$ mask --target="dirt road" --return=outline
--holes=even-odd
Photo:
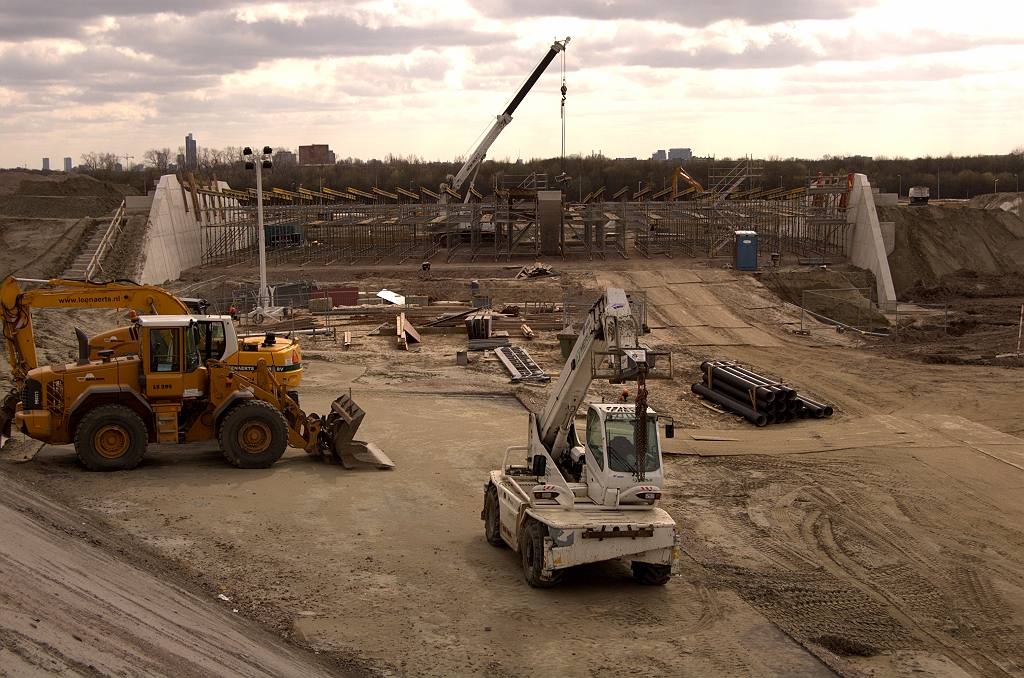
[[[678,429],[666,462],[668,509],[687,529],[684,576],[656,589],[634,584],[624,563],[610,563],[572,570],[558,589],[530,590],[514,553],[485,544],[480,516],[483,479],[508,445],[523,444],[527,419],[500,364],[479,359],[467,367],[454,366],[465,337],[426,335],[418,352],[398,352],[393,337],[361,337],[348,352],[331,343],[307,344],[303,407],[323,413],[332,398],[349,387],[368,414],[359,435],[380,445],[399,465],[392,472],[354,472],[316,462],[295,449],[269,470],[243,472],[226,465],[216,447],[153,447],[137,471],[99,475],[83,470],[70,448],[46,447],[30,463],[4,465],[22,481],[33,483],[117,533],[126,532],[201,577],[205,596],[227,595],[242,615],[330,656],[354,660],[377,672],[399,675],[867,675],[1024,676],[1024,515],[1024,449],[1019,369],[930,365],[888,359],[857,348],[860,340],[818,327],[808,338],[789,333],[794,315],[749,277],[718,271],[681,282],[660,270],[679,262],[608,262],[602,282],[647,290],[656,305],[651,343],[676,352],[676,381],[651,385],[653,406],[676,417]],[[729,416],[708,409],[688,393],[702,359],[736,359],[837,406],[836,417],[756,430]],[[552,334],[543,333],[527,347],[554,374],[562,365]],[[515,387],[523,403],[541,406],[551,387]],[[599,383],[590,398],[613,397],[619,388]],[[598,287],[599,280],[582,266],[574,272]]]

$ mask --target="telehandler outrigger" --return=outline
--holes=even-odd
[[[483,519],[487,541],[497,547],[504,542],[520,553],[526,581],[533,587],[554,586],[566,567],[618,558],[630,558],[634,577],[644,584],[664,585],[679,565],[679,536],[674,519],[657,505],[662,496],[663,473],[657,414],[647,407],[646,378],[672,378],[671,354],[657,353],[638,341],[640,330],[623,289],[609,289],[591,309],[558,382],[541,415],[530,413],[527,445],[506,448],[501,469],[492,471],[484,487]],[[575,414],[593,378],[606,378],[613,383],[637,380],[635,404],[589,404],[585,440],[579,440],[575,427]],[[525,453],[525,464],[509,463],[515,452]],[[674,425],[666,423],[666,436],[673,437]]]

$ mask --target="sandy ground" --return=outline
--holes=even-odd
[[[392,471],[345,471],[291,450],[271,470],[239,471],[225,463],[215,446],[153,446],[138,470],[100,475],[83,470],[70,447],[45,447],[29,461],[5,449],[3,467],[15,481],[51,495],[114,535],[139,543],[194,575],[194,593],[213,603],[223,593],[240,615],[303,646],[385,675],[865,675],[1024,676],[1024,514],[1024,448],[1019,370],[992,366],[925,365],[876,356],[856,337],[816,325],[809,337],[791,334],[799,316],[748,276],[704,268],[679,271],[679,260],[608,261],[596,275],[580,264],[573,273],[595,288],[608,283],[646,291],[652,303],[650,344],[674,351],[677,379],[651,384],[652,406],[676,418],[677,437],[666,443],[666,507],[683,525],[687,552],[683,576],[664,587],[646,588],[633,583],[626,563],[613,562],[576,569],[555,590],[530,590],[514,553],[486,545],[480,516],[483,481],[506,447],[525,440],[526,408],[542,406],[551,386],[511,386],[501,365],[478,358],[467,368],[453,364],[465,337],[430,335],[411,353],[395,350],[393,337],[357,337],[353,348],[303,339],[307,368],[301,404],[309,411],[325,412],[332,397],[349,388],[368,413],[359,436],[379,444],[399,465]],[[710,409],[688,392],[702,359],[735,359],[836,406],[836,417],[759,429]],[[552,331],[524,345],[554,375],[562,363]],[[619,388],[596,383],[589,398],[613,398]]]
[[[0,490],[0,523],[4,524],[0,550],[0,564],[5,582],[0,593],[0,675],[21,677],[54,675],[73,676],[143,675],[222,676],[343,675],[343,668],[300,650],[237,616],[228,600],[220,604],[189,592],[186,580],[169,561],[113,534],[108,526],[49,501],[4,475]]]

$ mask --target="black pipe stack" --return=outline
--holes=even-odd
[[[692,385],[691,390],[704,398],[720,405],[725,409],[742,416],[759,427],[768,424],[784,423],[807,417],[820,418],[833,416],[833,407],[800,395],[792,388],[775,382],[729,362],[706,362],[701,363],[702,381]]]

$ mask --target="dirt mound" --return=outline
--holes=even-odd
[[[131,280],[137,280],[141,267],[142,251],[148,224],[148,212],[146,213],[130,213],[117,236],[113,239],[113,245],[100,264],[102,269],[101,277],[106,279]]]
[[[62,181],[66,175],[54,174],[45,175],[17,170],[0,170],[0,196],[16,193],[19,189],[23,181],[53,182]]]
[[[34,178],[23,180],[15,193],[19,195],[32,196],[106,196],[122,198],[126,195],[138,195],[138,190],[129,186],[100,181],[88,175],[70,175],[59,181],[41,180]]]
[[[15,217],[33,217],[51,219],[62,219],[90,217],[101,217],[110,213],[117,209],[123,199],[123,196],[35,196],[9,195],[0,197],[0,215]]]
[[[895,221],[895,248],[888,258],[894,284],[898,297],[902,299],[908,291],[919,284],[934,285],[944,276],[963,270],[995,274],[1015,274],[1024,271],[1024,223],[1012,212],[1001,209],[984,209],[967,206],[910,206],[878,207],[880,221]]]
[[[13,275],[21,277],[42,278],[59,277],[73,261],[96,229],[96,221],[90,218],[73,219],[17,218],[0,217],[0,250],[5,253],[0,259],[0,279]]]
[[[998,193],[982,195],[971,199],[968,204],[970,207],[978,209],[1000,209],[1014,214],[1020,219],[1024,220],[1024,193],[1018,193]]]

